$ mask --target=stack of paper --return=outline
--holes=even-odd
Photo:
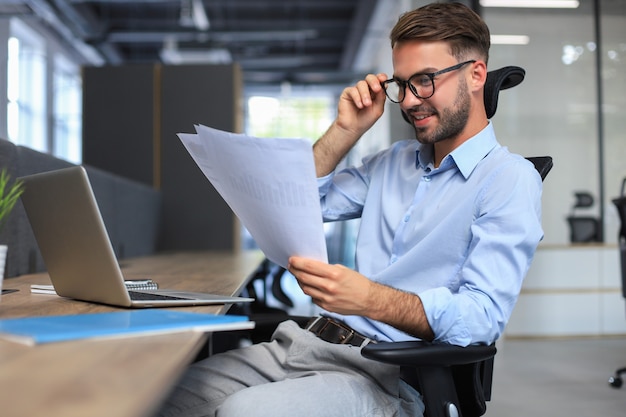
[[[304,139],[278,139],[258,138],[216,130],[202,125],[196,125],[196,134],[182,133],[178,135],[191,156],[205,175],[246,227],[260,248],[271,261],[286,268],[289,256],[296,255],[327,262],[327,253],[311,142]]]

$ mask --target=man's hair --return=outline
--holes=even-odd
[[[401,15],[398,21],[390,33],[391,44],[392,48],[398,43],[415,40],[422,41],[443,41],[449,44],[451,54],[460,61],[464,59],[478,58],[488,62],[490,43],[490,35],[489,28],[479,15],[468,7],[460,3],[432,3]]]

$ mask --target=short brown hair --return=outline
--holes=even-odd
[[[444,41],[449,44],[451,54],[460,61],[465,59],[478,58],[488,62],[490,43],[490,35],[489,28],[479,15],[468,7],[460,3],[432,3],[401,15],[398,21],[390,33],[391,44],[392,48],[398,43],[405,41],[417,40],[424,41]],[[480,56],[469,56],[473,53]]]

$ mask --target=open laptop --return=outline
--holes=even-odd
[[[56,293],[61,296],[91,302],[131,308],[222,304],[253,301],[249,298],[232,297],[210,294],[161,289],[155,290],[128,290],[107,232],[85,169],[81,165],[22,177],[25,188],[21,198]]]

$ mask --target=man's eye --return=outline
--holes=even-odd
[[[411,79],[411,83],[417,87],[426,87],[430,86],[431,82],[430,78],[426,75],[417,75]]]

